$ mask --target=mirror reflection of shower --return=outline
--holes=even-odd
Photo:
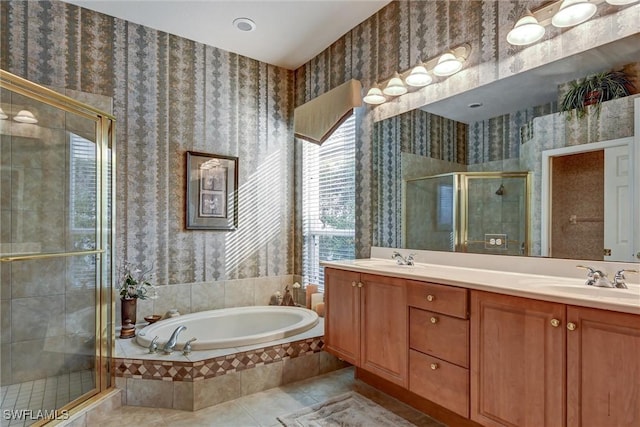
[[[408,180],[404,182],[403,231],[403,246],[407,248],[443,251],[449,251],[491,254],[528,255],[530,248],[530,216],[529,212],[530,172],[457,172]]]

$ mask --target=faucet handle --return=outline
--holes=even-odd
[[[191,343],[196,340],[198,339],[194,337],[192,338],[186,342],[183,348],[183,354],[186,355],[190,354],[192,350],[192,348]]]
[[[579,268],[588,270],[588,276],[591,277],[596,271],[593,267],[581,265],[576,265],[576,268]]]
[[[638,270],[632,269],[623,269],[616,272],[614,277],[613,282],[614,287],[619,288],[627,289],[628,288],[625,282],[626,278],[624,273],[638,273]]]
[[[149,353],[156,353],[158,348],[157,341],[159,338],[160,337],[156,336],[155,337],[150,344],[148,348]]]

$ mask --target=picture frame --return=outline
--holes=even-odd
[[[186,193],[186,229],[215,230],[232,231],[238,228],[238,158],[236,157],[197,152],[186,151],[186,176],[187,180]]]

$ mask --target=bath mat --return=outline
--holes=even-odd
[[[300,410],[290,414],[278,417],[278,421],[286,427],[387,427],[416,427],[411,423],[355,392],[350,392]]]

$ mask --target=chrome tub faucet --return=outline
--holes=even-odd
[[[175,350],[175,346],[176,346],[179,333],[188,328],[185,326],[181,325],[176,328],[173,332],[169,340],[164,346],[163,349],[164,353],[169,354],[170,354]]]

